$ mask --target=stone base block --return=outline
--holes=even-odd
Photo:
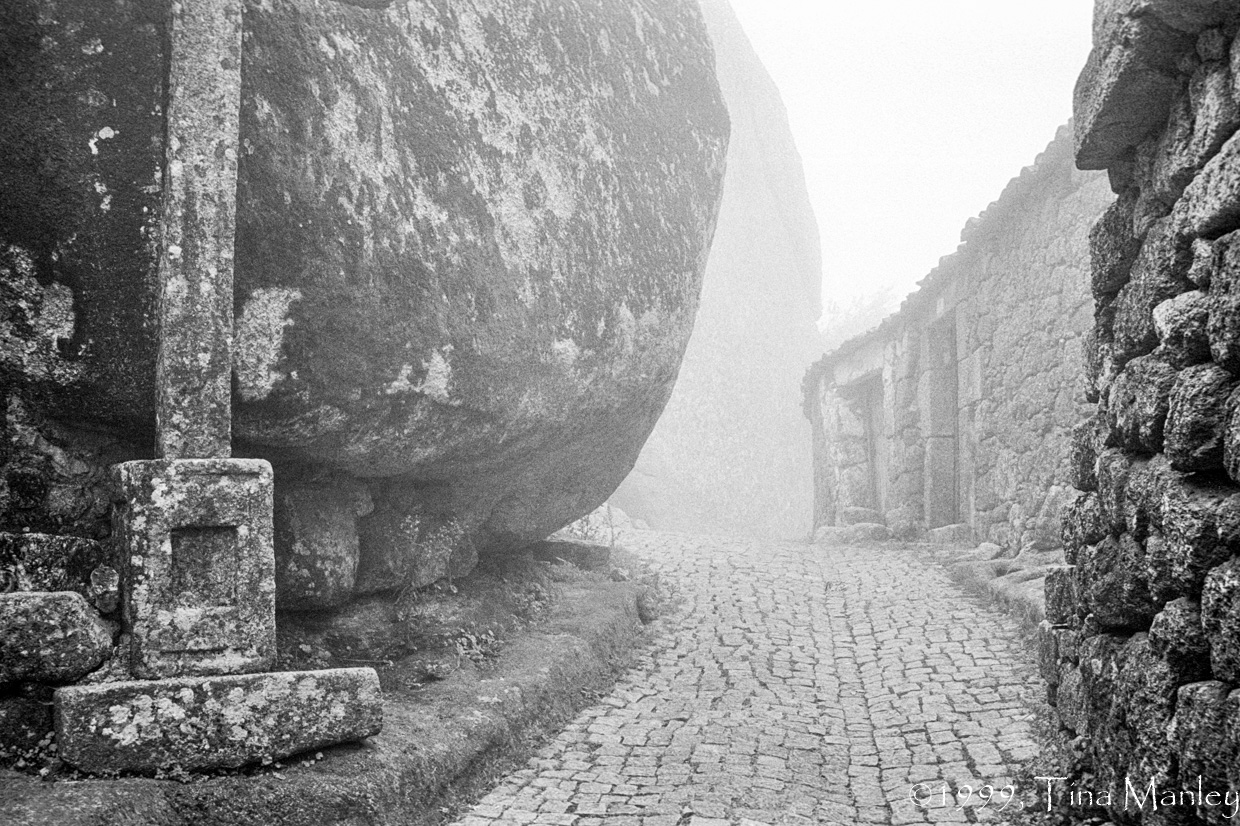
[[[117,490],[121,497],[113,516],[114,536],[127,559],[124,616],[131,635],[134,676],[150,679],[262,671],[270,667],[275,655],[275,570],[272,526],[273,496],[272,469],[266,461],[250,459],[142,460],[117,465],[113,469]]]
[[[55,692],[55,727],[61,758],[87,772],[123,772],[150,773],[162,768],[201,769],[235,767],[376,735],[382,728],[382,701],[377,672],[369,668],[327,670],[127,682],[63,688]]]

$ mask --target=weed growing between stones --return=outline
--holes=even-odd
[[[410,613],[411,603],[415,602],[420,591],[428,587],[445,589],[452,594],[458,593],[451,576],[451,561],[455,555],[465,555],[471,558],[477,558],[477,552],[469,533],[463,525],[454,519],[431,531],[416,543],[410,552],[411,556],[427,560],[435,560],[447,571],[444,578],[427,586],[423,577],[424,573],[418,565],[412,567],[398,588],[396,595],[397,619],[404,622]]]
[[[604,544],[614,549],[616,545],[616,522],[610,503],[604,505],[560,530],[556,535],[579,540]]]

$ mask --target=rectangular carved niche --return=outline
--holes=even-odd
[[[118,490],[123,499],[114,510],[114,533],[121,545],[125,585],[123,599],[125,625],[131,639],[133,676],[146,679],[245,673],[268,669],[274,657],[274,558],[272,540],[272,478],[269,464],[259,460],[197,459],[132,462],[115,467]]]

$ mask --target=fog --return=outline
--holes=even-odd
[[[1036,157],[1070,116],[1073,84],[1088,55],[1092,8],[1090,0],[1047,0],[1034,4],[997,3],[992,0],[946,0],[942,2],[843,3],[829,0],[731,0],[744,28],[781,91],[800,152],[822,237],[825,321],[866,303],[891,310],[942,257],[956,249],[964,222],[996,199],[1007,182]]]

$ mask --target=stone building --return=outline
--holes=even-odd
[[[1098,2],[1092,53],[1076,87],[1076,163],[1086,169],[1106,169],[1117,198],[1092,231],[1092,290],[1097,306],[1087,362],[1087,387],[1097,412],[1079,428],[1072,453],[1072,482],[1084,494],[1070,506],[1063,529],[1067,566],[1048,577],[1041,654],[1043,672],[1063,727],[1082,738],[1097,793],[1110,792],[1113,818],[1126,823],[1223,823],[1233,814],[1222,795],[1240,790],[1240,516],[1240,227],[1240,6],[1233,2]],[[1136,808],[1129,787],[1147,791],[1152,785],[1175,803],[1158,810]]]
[[[896,536],[913,537],[930,530],[959,540],[992,541],[1012,551],[1058,547],[1061,508],[1070,498],[1067,455],[1072,426],[1091,410],[1078,377],[1083,369],[1083,340],[1093,318],[1087,271],[1089,225],[1104,208],[1108,192],[1104,176],[1073,170],[1070,134],[1065,127],[1032,166],[1026,168],[980,216],[967,222],[958,251],[944,258],[896,313],[866,334],[851,339],[819,360],[806,374],[803,401],[814,431],[815,479],[815,527],[884,521]]]

